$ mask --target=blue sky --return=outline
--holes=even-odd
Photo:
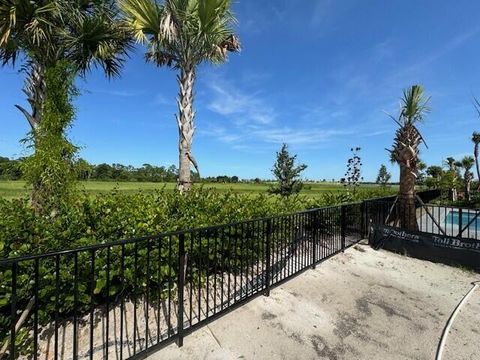
[[[422,157],[429,165],[438,164],[447,156],[459,157],[472,152],[471,131],[480,130],[480,123],[472,104],[472,96],[480,96],[480,2],[468,0],[446,1],[316,0],[240,0],[234,4],[243,51],[221,66],[202,65],[199,70],[196,92],[197,130],[194,142],[194,152],[204,176],[226,174],[244,178],[269,177],[275,154],[282,142],[287,142],[302,162],[308,165],[305,176],[312,179],[337,179],[343,176],[351,146],[362,146],[364,179],[373,180],[381,163],[385,163],[396,179],[398,173],[396,166],[390,165],[385,148],[391,146],[395,125],[384,112],[396,114],[402,89],[416,83],[423,84],[431,99],[431,113],[420,127],[429,147],[423,150]],[[117,162],[139,166],[144,163],[162,165],[177,164],[178,134],[175,120],[177,87],[174,70],[160,69],[143,61],[143,50],[139,47],[126,64],[121,78],[109,81],[98,71],[77,83],[84,94],[76,100],[78,115],[70,134],[74,142],[82,147],[81,156],[94,163]],[[14,157],[27,154],[19,142],[29,130],[26,121],[13,105],[26,103],[21,91],[23,76],[11,67],[0,69],[0,155]]]

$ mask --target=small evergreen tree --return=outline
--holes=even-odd
[[[386,187],[391,178],[391,174],[387,171],[386,165],[382,164],[379,170],[378,177],[377,175],[376,183],[382,186],[382,187]]]
[[[286,197],[300,192],[303,186],[300,175],[307,167],[307,165],[303,164],[296,166],[295,162],[297,155],[290,156],[288,149],[288,145],[284,143],[281,149],[277,154],[277,158],[272,171],[277,181],[275,184],[270,187],[269,192],[273,194],[277,194]]]

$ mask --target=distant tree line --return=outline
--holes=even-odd
[[[125,165],[117,163],[111,164],[102,163],[97,165],[90,164],[81,158],[76,164],[78,180],[125,181],[152,182],[176,182],[178,174],[178,170],[176,166],[157,166],[146,163],[140,167],[136,167],[129,165]]]
[[[7,180],[17,180],[21,179],[23,175],[21,167],[21,160],[12,160],[6,157],[1,157],[0,155],[0,179]]]
[[[88,180],[107,181],[162,182],[176,182],[178,178],[178,169],[175,165],[167,166],[157,166],[146,163],[139,167],[115,163],[111,164],[103,163],[97,165],[91,164],[83,159],[78,159],[74,164],[76,176],[78,180],[86,181]],[[5,180],[19,180],[24,179],[24,174],[22,170],[24,162],[27,158],[12,159],[0,156],[0,179]],[[227,183],[250,182],[261,183],[265,181],[258,178],[250,180],[242,180],[237,176],[230,176],[226,175],[205,177],[200,179],[197,173],[192,171],[191,178],[198,182],[213,183]]]

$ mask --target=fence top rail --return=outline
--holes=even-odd
[[[337,208],[340,209],[345,206],[360,205],[362,202],[353,202],[323,207],[310,209],[298,212],[282,214],[271,216],[234,222],[190,229],[173,231],[141,237],[117,240],[75,248],[49,252],[42,254],[38,254],[24,255],[0,259],[0,267],[4,267],[16,263],[43,259],[48,258],[52,258],[63,255],[72,255],[82,252],[93,252],[105,249],[145,242],[152,240],[191,234],[213,231],[226,228],[258,222],[273,220],[290,217],[291,216],[307,214],[325,210]]]
[[[470,211],[474,211],[479,212],[480,208],[476,208],[463,206],[453,205],[447,205],[437,204],[425,203],[424,206],[442,208],[455,210],[456,209]],[[382,204],[393,205],[394,201],[378,199],[379,200],[371,200],[365,201],[366,203],[377,204]],[[398,204],[395,206],[399,206]]]
[[[378,197],[367,199],[365,199],[364,202],[373,202],[384,201],[386,202],[392,200],[394,201],[397,197],[399,195],[393,195],[391,196],[382,197]],[[425,195],[432,194],[436,194],[440,195],[440,191],[437,189],[430,189],[432,190],[427,190],[417,191],[416,194],[420,196]]]

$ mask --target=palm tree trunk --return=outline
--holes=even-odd
[[[475,141],[474,154],[476,166],[477,178],[479,182],[478,189],[479,191],[480,189],[480,172],[479,155],[479,143]]]
[[[187,191],[192,187],[191,174],[191,164],[193,164],[198,172],[198,167],[192,155],[192,144],[194,132],[194,121],[195,113],[193,109],[193,91],[195,80],[195,67],[191,65],[187,64],[181,67],[181,72],[177,79],[180,88],[178,102],[179,113],[177,119],[179,134],[179,166],[178,189],[181,193]]]
[[[28,122],[32,130],[34,145],[36,144],[36,135],[41,125],[43,112],[43,107],[46,96],[46,83],[45,79],[46,73],[46,67],[38,62],[32,61],[30,65],[29,73],[27,76],[23,90],[31,107],[31,112],[28,112],[26,109],[19,105],[15,105],[23,114]],[[42,202],[41,188],[42,188],[41,180],[39,179],[33,183],[31,193],[31,200],[32,206],[37,212],[41,212],[43,207]],[[34,146],[34,152],[37,148]]]
[[[400,167],[400,194],[398,199],[400,227],[405,229],[414,230],[418,230],[418,225],[416,219],[416,209],[415,186],[416,177],[415,173],[406,163],[402,163]]]
[[[471,201],[471,180],[467,179],[465,181],[465,196],[467,201]]]
[[[464,176],[465,194],[465,200],[470,201],[471,201],[471,184],[473,177],[473,173],[466,169],[465,172]]]
[[[46,94],[46,82],[45,84],[46,67],[36,61],[32,61],[28,76],[27,76],[23,90],[31,107],[31,112],[29,112],[20,105],[15,105],[23,114],[29,123],[33,132],[37,130],[41,123],[43,106]]]

